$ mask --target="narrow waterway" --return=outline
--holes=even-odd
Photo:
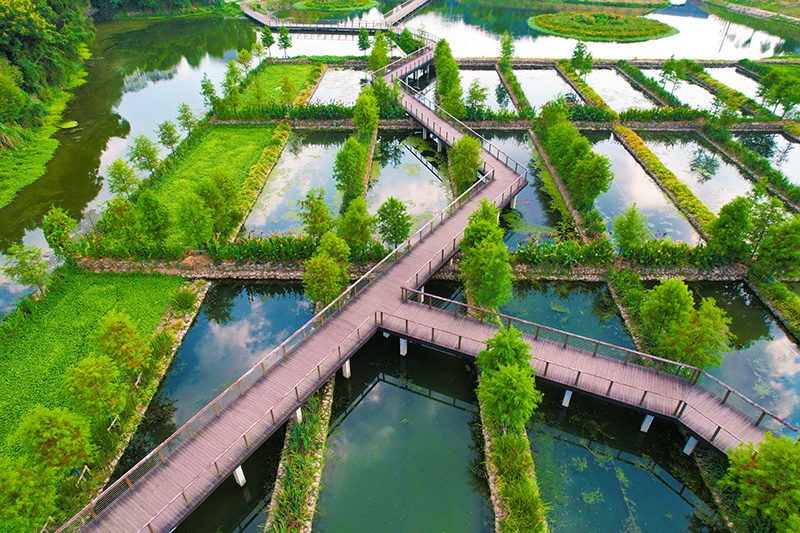
[[[334,102],[349,106],[354,105],[359,94],[363,86],[368,80],[369,75],[366,71],[357,69],[329,68],[325,73],[310,102],[313,103],[329,103]]]
[[[735,133],[734,137],[747,147],[768,160],[771,166],[785,175],[792,184],[800,185],[800,145],[779,133]]]
[[[561,77],[555,69],[531,69],[529,70],[514,70],[514,73],[518,80],[526,97],[531,105],[535,109],[540,109],[544,104],[561,96],[573,94],[580,100],[580,96],[576,95],[569,84]]]
[[[587,75],[585,81],[606,103],[613,110],[619,112],[632,108],[647,109],[657,107],[657,103],[644,93],[634,88],[627,80],[613,69],[595,69]]]

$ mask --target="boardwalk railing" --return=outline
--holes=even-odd
[[[752,418],[756,426],[764,424],[767,429],[790,435],[795,438],[800,437],[800,430],[794,426],[726,384],[706,371],[687,364],[678,362],[560,330],[500,313],[487,310],[467,304],[437,296],[405,286],[401,290],[403,300],[420,303],[429,307],[452,311],[455,316],[476,316],[483,320],[492,320],[507,327],[514,325],[518,330],[533,337],[560,343],[564,348],[570,347],[589,352],[594,356],[600,355],[621,361],[624,365],[633,364],[642,365],[658,373],[665,373],[685,378],[689,384],[700,386],[721,399],[721,404],[729,404],[745,415]],[[675,414],[680,415],[686,407],[686,403],[676,406]],[[575,385],[581,377],[580,369],[573,369],[577,372]],[[705,413],[698,413],[704,417]]]
[[[432,218],[361,277],[299,329],[266,355],[248,371],[193,417],[108,488],[58,531],[76,531],[89,518],[94,518],[112,503],[134,487],[137,481],[159,466],[185,440],[193,438],[193,434],[217,416],[267,374],[269,369],[289,354],[294,347],[304,342],[309,334],[339,312],[364,289],[381,276],[390,267],[454,213],[480,190],[492,177],[478,181],[469,189]]]
[[[384,19],[391,19],[396,16],[399,17],[395,20],[392,20],[392,24],[395,24],[406,18],[420,9],[430,2],[430,0],[408,0],[400,4],[384,15]],[[406,10],[408,11],[400,16],[400,12]]]

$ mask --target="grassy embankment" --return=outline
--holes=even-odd
[[[266,102],[280,101],[283,99],[282,88],[284,81],[288,76],[295,88],[289,96],[294,100],[300,91],[310,83],[310,76],[315,66],[308,64],[273,64],[265,63],[252,72],[248,78],[246,87],[242,90],[241,107],[257,106]]]
[[[731,0],[727,2],[713,2],[719,5],[731,4],[754,8],[765,11],[768,11],[777,14],[800,18],[800,3],[796,2],[789,2],[778,0]]]
[[[533,29],[540,32],[568,38],[575,38],[588,41],[624,42],[636,42],[662,38],[678,33],[678,30],[666,24],[646,18],[601,12],[597,13],[581,12],[562,12],[554,14],[544,14],[531,17],[528,21],[529,26]]]
[[[348,12],[360,10],[368,10],[374,7],[378,7],[380,3],[376,0],[301,0],[293,4],[293,9],[300,10],[309,10],[335,12]]]
[[[20,139],[15,144],[15,149],[0,150],[0,209],[10,203],[21,189],[42,177],[45,173],[47,164],[52,158],[60,142],[52,136],[61,128],[62,116],[72,95],[71,91],[85,82],[86,72],[82,70],[60,91],[53,97],[48,106],[48,113],[41,127],[26,129],[13,127],[12,135]]]

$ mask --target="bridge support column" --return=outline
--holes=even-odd
[[[516,209],[517,201],[517,195],[513,196],[510,202],[509,207],[511,210]]]
[[[565,407],[569,407],[572,395],[572,391],[570,390],[566,390],[564,397],[562,401],[562,406]]]
[[[400,355],[403,356],[407,355],[407,350],[408,340],[404,338],[400,338],[400,348],[399,346]]]
[[[435,140],[437,147],[437,151],[438,153],[442,152],[442,143],[441,139],[437,138]]]
[[[691,455],[694,450],[696,446],[698,441],[695,437],[690,437],[688,441],[683,450],[683,453],[687,455]]]
[[[349,379],[351,376],[350,360],[349,359],[344,362],[343,368],[342,366],[343,377],[347,379]]]
[[[296,423],[301,424],[303,420],[302,412],[301,408],[299,408],[295,411],[294,418]]]
[[[649,430],[654,419],[655,418],[651,415],[646,415],[646,416],[639,430],[643,433],[647,433]]]
[[[423,140],[427,139],[428,135],[428,131],[426,127],[424,125],[422,128],[422,138]]]
[[[241,464],[233,471],[234,478],[237,484],[242,487],[246,484],[246,480]]]

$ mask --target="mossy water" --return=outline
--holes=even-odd
[[[366,71],[357,69],[329,68],[325,73],[314,94],[309,103],[325,103],[336,102],[348,106],[353,106],[363,86],[367,83],[369,75]]]
[[[531,105],[535,109],[539,109],[548,102],[559,97],[569,94],[576,95],[571,87],[558,73],[555,69],[542,69],[516,70],[513,71],[526,97]]]
[[[613,69],[596,69],[588,74],[585,81],[606,103],[613,110],[619,112],[632,108],[648,109],[658,106],[647,94],[636,89],[621,75]]]
[[[482,436],[479,429],[475,394],[476,378],[473,366],[467,360],[409,343],[407,356],[400,356],[398,339],[377,334],[351,359],[352,376],[349,380],[337,375],[333,412],[314,530],[322,532],[358,531],[437,531],[492,532],[494,522],[483,472]]]

